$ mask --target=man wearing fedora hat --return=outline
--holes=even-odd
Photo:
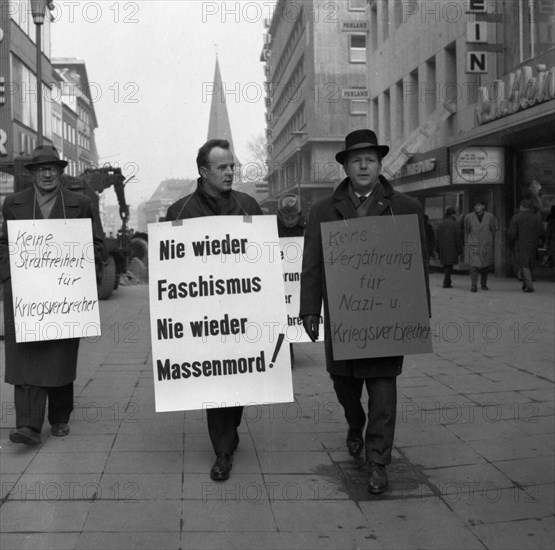
[[[278,199],[277,213],[278,233],[280,237],[295,237],[304,235],[305,227],[306,223],[302,213],[301,201],[298,195],[291,193],[286,193]]]
[[[326,367],[331,377],[338,400],[343,407],[348,426],[346,445],[351,456],[358,457],[365,448],[365,457],[368,464],[368,491],[376,495],[383,492],[389,487],[386,466],[390,463],[395,429],[397,396],[396,389],[396,377],[401,373],[403,360],[402,356],[347,360],[333,360],[331,330],[324,270],[324,261],[320,226],[322,222],[337,221],[365,216],[382,216],[408,214],[418,214],[422,255],[429,303],[429,297],[426,240],[422,208],[417,200],[394,190],[385,177],[381,175],[382,159],[388,154],[389,146],[379,145],[375,133],[367,129],[353,131],[345,137],[345,148],[334,156],[343,167],[347,176],[338,186],[332,195],[314,203],[309,213],[304,243],[303,264],[301,279],[301,300],[300,313],[305,330],[313,342],[318,339],[318,323],[322,300],[324,301],[324,318]],[[368,422],[361,402],[362,390],[365,384],[368,394]]]
[[[4,286],[5,356],[6,360],[5,382],[14,385],[14,396],[16,428],[10,432],[10,441],[33,446],[41,443],[41,431],[48,402],[48,418],[53,436],[66,436],[69,432],[69,421],[73,406],[73,383],[75,379],[79,342],[79,338],[74,338],[24,343],[16,343],[9,257],[8,220],[78,218],[93,218],[93,212],[89,198],[62,188],[61,177],[67,162],[59,157],[58,151],[53,146],[43,145],[34,149],[30,161],[23,166],[32,173],[33,186],[6,197],[2,208],[3,216],[2,230],[0,234],[0,277]],[[100,261],[102,250],[102,237],[93,230],[95,261]]]

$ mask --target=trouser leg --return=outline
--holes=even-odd
[[[335,391],[339,402],[343,407],[346,420],[350,429],[362,430],[366,422],[366,415],[363,407],[361,403],[361,397],[364,380],[346,376],[331,375]]]
[[[212,408],[206,409],[209,436],[216,454],[227,453],[231,454],[235,451],[239,438],[237,428],[240,424],[244,407],[222,407],[220,408]]]
[[[36,386],[24,385],[14,385],[14,400],[16,415],[16,427],[18,428],[26,426],[32,428],[40,433],[44,422],[46,405],[48,393],[48,388]]]
[[[522,277],[523,283],[523,287],[533,289],[532,271],[529,263],[526,263],[521,266]]]
[[[470,268],[471,288],[475,288],[477,287],[478,273],[478,268],[473,266]]]
[[[51,425],[62,423],[68,423],[73,409],[73,401],[74,395],[72,382],[63,386],[57,387],[51,387],[47,388],[48,392],[48,419]]]
[[[487,286],[488,273],[489,267],[485,267],[487,268],[481,268],[480,271],[480,278],[481,286]]]
[[[453,266],[451,265],[445,265],[444,268],[444,278],[443,285],[446,286],[450,286],[452,283],[451,277]]]
[[[369,378],[365,380],[369,398],[368,405],[368,422],[365,437],[366,458],[368,462],[373,462],[386,465],[391,463],[391,458],[395,429],[397,400],[396,377],[388,377],[384,378]]]

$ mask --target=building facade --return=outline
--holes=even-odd
[[[343,146],[345,134],[353,130],[367,126],[368,69],[367,56],[368,25],[365,0],[340,0],[335,2],[278,0],[272,18],[268,21],[261,58],[265,66],[266,82],[266,134],[268,145],[268,198],[265,205],[272,211],[280,195],[291,192],[299,194],[305,207],[324,194],[330,192],[344,176],[340,166],[334,161],[334,155]]]
[[[16,156],[30,154],[37,143],[37,92],[35,27],[28,2],[6,0],[0,3],[0,193],[0,203],[5,195],[14,191],[13,161]],[[51,142],[52,101],[52,67],[50,63],[50,38],[51,24],[48,14],[41,28],[42,36],[42,49],[43,131],[45,142]]]
[[[15,172],[18,168],[14,162],[16,158],[30,155],[37,144],[37,94],[35,25],[31,14],[30,3],[25,1],[6,0],[0,3],[0,204],[4,196],[15,191]],[[98,157],[94,136],[97,122],[84,61],[71,58],[51,61],[51,23],[48,11],[41,27],[42,43],[43,141],[57,147],[62,158],[68,161],[67,174],[74,176],[81,174],[86,167],[97,165]]]
[[[66,170],[70,175],[76,176],[89,167],[94,167],[98,165],[98,156],[95,139],[95,130],[98,126],[96,116],[93,97],[92,98],[85,62],[74,58],[66,58],[62,59],[53,59],[52,64],[59,89],[59,95],[62,105],[62,146],[60,153],[69,164]]]
[[[482,199],[498,220],[500,228],[495,237],[495,270],[498,275],[510,274],[510,254],[505,238],[507,226],[521,199],[529,195],[529,185],[535,179],[541,184],[544,216],[555,202],[555,34],[555,2],[538,0],[462,0],[457,2],[373,0],[369,2],[367,12],[369,32],[368,63],[369,123],[381,140],[393,149],[383,166],[396,188],[419,198],[433,224],[441,219],[447,207],[454,207],[460,217],[469,212],[475,199]]]

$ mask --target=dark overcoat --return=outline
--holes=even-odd
[[[543,226],[541,214],[528,210],[517,212],[511,219],[507,232],[509,242],[513,249],[515,265],[528,265],[535,261],[537,254],[538,242],[543,233]]]
[[[382,357],[366,359],[340,360],[333,360],[331,330],[326,287],[322,241],[320,225],[325,222],[357,218],[357,213],[349,195],[349,179],[345,178],[332,195],[315,203],[310,210],[304,241],[303,263],[301,281],[300,316],[309,315],[320,315],[322,299],[324,303],[324,342],[327,370],[330,374],[363,378],[398,376],[402,370],[403,356]],[[426,285],[429,305],[430,301],[428,278],[428,257],[426,245],[426,236],[421,205],[416,199],[395,191],[384,177],[380,175],[380,180],[372,193],[372,202],[368,212],[368,216],[379,216],[417,214],[419,220],[420,238]]]
[[[218,198],[213,197],[207,194],[199,177],[197,181],[197,188],[193,193],[182,198],[171,205],[167,210],[166,221],[218,215],[262,215],[263,213],[256,200],[248,194],[233,190]]]
[[[35,188],[29,188],[6,197],[2,208],[3,218],[2,230],[0,236],[0,277],[3,283],[4,295],[5,351],[6,364],[5,377],[6,383],[17,385],[29,385],[45,387],[56,387],[68,384],[75,380],[79,344],[80,338],[75,338],[25,343],[16,343],[9,257],[7,220],[43,219],[39,206],[35,204]],[[51,212],[50,219],[90,218],[92,224],[93,216],[90,198],[60,187],[60,192]],[[102,237],[93,231],[95,258],[99,262],[102,252]]]
[[[462,243],[462,238],[459,223],[451,216],[447,216],[438,224],[437,237],[437,250],[441,264],[444,265],[454,265],[458,263],[458,259],[463,250]]]

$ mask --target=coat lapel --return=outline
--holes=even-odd
[[[33,219],[34,214],[36,219],[42,219],[42,215],[40,209],[36,203],[35,192],[33,186],[32,188],[27,189],[18,195],[14,200],[12,207],[13,216],[17,219]]]

